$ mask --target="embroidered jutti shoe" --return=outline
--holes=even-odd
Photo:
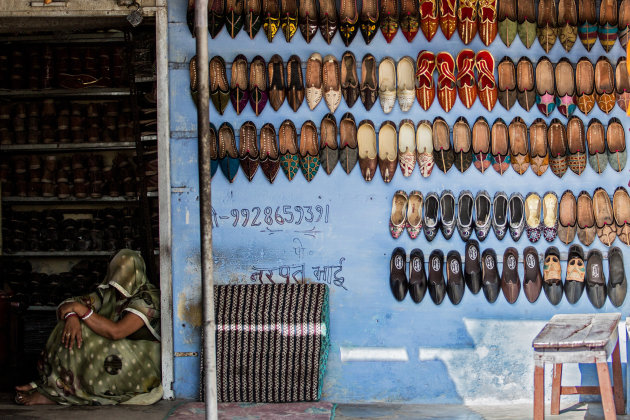
[[[219,127],[218,136],[218,157],[219,165],[224,175],[229,182],[232,183],[238,171],[239,165],[239,154],[237,150],[234,131],[230,123],[225,122]]]
[[[517,87],[516,76],[516,71],[514,63],[511,58],[505,56],[498,65],[498,99],[501,104],[506,110],[510,110],[515,103],[517,98],[516,87]]]
[[[324,116],[320,125],[320,164],[327,174],[330,175],[339,161],[339,148],[337,140],[337,127],[336,120],[333,114],[329,113]]]
[[[339,161],[344,171],[348,174],[353,170],[358,160],[357,128],[355,120],[352,114],[346,112],[343,116],[339,125],[340,144]]]
[[[273,183],[278,173],[280,164],[276,133],[274,126],[269,123],[265,123],[261,129],[260,136],[260,165],[261,169],[270,183]]]
[[[307,43],[310,43],[317,33],[318,26],[317,17],[318,19],[316,1],[314,0],[302,0],[299,2],[298,13],[299,27],[303,37]]]
[[[530,140],[531,144],[530,153],[530,164],[532,169],[537,176],[541,176],[548,169],[549,163],[549,156],[547,142],[548,129],[547,125],[543,119],[539,118],[538,117],[530,127]]]
[[[309,120],[304,123],[301,128],[299,149],[300,157],[300,168],[304,176],[309,183],[312,180],[318,171],[320,164],[318,141],[317,128],[313,122]]]
[[[433,147],[433,140],[432,127],[430,121],[423,120],[418,125],[416,132],[416,143],[417,161],[421,176],[426,178],[430,175],[434,166]]]
[[[517,18],[518,25],[517,29],[519,37],[526,48],[530,48],[537,36],[536,11],[534,0],[519,0],[517,8]]]
[[[280,6],[277,0],[263,0],[263,23],[262,25],[268,41],[271,43],[276,34],[280,27]]]
[[[378,165],[378,156],[376,136],[376,132],[372,121],[368,120],[362,120],[359,125],[357,134],[358,144],[359,165],[364,179],[369,182],[373,179]]]
[[[478,7],[478,27],[479,35],[484,45],[488,46],[493,42],[496,37],[498,29],[497,20],[497,0],[479,0]]]
[[[416,153],[415,126],[413,121],[406,119],[401,121],[399,126],[398,147],[398,155],[400,168],[403,176],[408,177],[412,174],[416,164]]]
[[[280,166],[290,182],[293,179],[297,173],[300,167],[300,163],[297,140],[297,132],[293,122],[289,120],[285,120],[281,125],[279,131],[279,144]]]
[[[230,100],[230,92],[226,74],[225,62],[222,57],[216,56],[211,59],[209,66],[210,80],[209,92],[211,100],[217,111],[222,115]]]
[[[585,129],[581,118],[574,116],[569,119],[567,124],[568,158],[568,165],[571,170],[578,175],[579,175],[585,170],[587,162],[586,150]]]
[[[230,94],[230,99],[235,110],[238,116],[246,108],[249,98],[249,94],[247,84],[248,63],[244,55],[240,54],[233,61],[231,69]]]
[[[486,119],[483,117],[479,117],[474,124],[472,130],[472,139],[473,161],[474,166],[481,172],[485,173],[492,164],[492,158],[490,154],[491,131]]]
[[[352,42],[357,33],[358,27],[357,23],[359,18],[356,0],[341,0],[340,19],[339,31],[343,41],[346,46],[349,46]]]
[[[441,30],[446,39],[450,41],[450,39],[457,28],[457,20],[456,13],[457,5],[457,0],[439,0],[439,22]]]
[[[378,162],[382,178],[385,183],[391,182],[398,166],[397,141],[397,134],[395,124],[391,121],[385,121],[381,126],[378,133]]]
[[[460,38],[465,45],[469,44],[475,36],[477,32],[477,0],[460,0],[457,12],[457,28]]]
[[[537,33],[539,41],[546,53],[550,53],[549,52],[555,43],[557,38],[557,16],[555,0],[540,0],[538,4]]]
[[[597,119],[593,119],[589,122],[586,134],[586,138],[588,151],[589,157],[588,155],[589,164],[596,173],[601,173],[606,169],[608,161],[607,156],[607,149],[605,143],[605,131],[601,122]]]
[[[613,209],[611,203],[609,195],[602,187],[596,189],[593,195],[593,212],[597,231],[597,235],[602,243],[607,246],[611,246],[617,236],[616,229],[616,225],[614,221]]]
[[[623,127],[619,119],[614,118],[609,121],[607,129],[606,136],[607,152],[609,164],[615,171],[620,172],[625,168],[627,158],[626,147],[626,141]]]
[[[630,38],[630,0],[622,0],[619,7],[618,28],[618,35],[620,43],[625,50],[627,49],[628,41]]]
[[[450,141],[450,130],[445,120],[438,116],[433,123],[433,154],[434,160],[439,169],[446,173],[450,169],[454,162],[454,157],[453,148]]]
[[[524,174],[530,165],[528,134],[528,127],[520,117],[515,117],[510,124],[508,130],[509,140],[511,159],[511,163],[514,170],[521,175]]]
[[[600,6],[598,36],[601,44],[605,51],[608,52],[613,48],[618,36],[618,17],[617,0],[602,0]]]
[[[625,245],[630,245],[630,197],[624,187],[618,187],[615,191],[613,197],[613,202],[614,218],[616,226],[616,231],[619,238]]]
[[[477,88],[479,98],[482,104],[488,111],[492,111],[497,101],[497,87],[494,75],[495,62],[494,58],[490,52],[486,50],[482,50],[477,53],[475,59],[478,73]]]
[[[380,19],[380,25],[381,31],[388,44],[391,43],[398,30],[399,22],[399,17],[398,0],[381,0]]]
[[[597,95],[596,98],[598,106],[603,112],[608,113],[614,108],[616,101],[614,81],[615,83],[615,78],[612,66],[607,57],[602,56],[598,60],[595,66],[595,91]]]
[[[376,34],[379,26],[379,9],[377,0],[363,0],[362,5],[361,14],[359,20],[361,33],[366,43],[368,46]]]
[[[558,238],[565,244],[570,244],[574,239],[577,229],[577,204],[576,199],[572,191],[568,190],[565,190],[560,199],[559,208]]]
[[[522,57],[518,62],[516,67],[517,83],[517,98],[521,107],[528,112],[535,104],[536,102],[535,77],[534,68],[532,62],[526,57]]]
[[[467,121],[464,117],[459,117],[453,126],[453,143],[455,160],[454,161],[454,166],[462,173],[466,171],[471,165],[473,161],[471,129]]]
[[[510,47],[517,34],[518,23],[517,22],[517,4],[516,0],[503,0],[499,1],[498,14],[498,32],[500,37],[506,46]]]
[[[572,115],[575,110],[577,101],[575,93],[575,79],[572,65],[566,57],[564,57],[555,65],[556,97],[556,106],[560,113],[567,118]]]
[[[437,94],[439,102],[444,111],[448,113],[455,104],[456,96],[455,62],[451,54],[443,51],[438,53],[436,57],[436,65],[438,73],[438,77]]]
[[[471,108],[477,98],[477,89],[474,71],[475,69],[475,52],[469,49],[463,49],[458,53],[456,61],[457,67],[457,89],[460,100],[466,108]]]
[[[254,39],[260,29],[262,24],[261,11],[261,5],[260,0],[246,0],[245,8],[244,13],[244,27],[250,39]]]
[[[577,15],[577,10],[575,0],[560,0],[558,6],[558,29],[557,31],[560,42],[567,52],[571,50],[577,38],[577,31],[578,33],[577,24],[578,20]]]
[[[434,52],[423,50],[418,55],[416,65],[416,76],[417,80],[416,89],[416,97],[423,110],[428,110],[433,102],[435,95],[435,88],[433,80],[433,73],[435,70],[436,65]]]
[[[290,42],[293,37],[297,31],[298,25],[298,9],[297,0],[281,0],[281,18],[280,16],[281,29],[284,35],[286,42]]]
[[[491,143],[492,165],[496,172],[502,175],[509,169],[511,157],[509,153],[508,140],[508,128],[504,121],[499,117],[493,124],[491,132]]]
[[[553,173],[560,178],[565,174],[568,167],[567,156],[567,151],[568,145],[566,129],[564,125],[559,120],[554,118],[551,122],[548,130],[548,134],[550,157],[550,166]]]
[[[553,64],[551,62],[545,55],[538,62],[536,66],[535,76],[536,78],[536,103],[540,112],[549,117],[555,106],[555,81]]]
[[[224,25],[225,21],[225,15],[224,0],[212,0],[212,2],[208,4],[208,29],[210,34],[212,38],[215,38],[220,32]]]
[[[630,101],[630,80],[627,67],[627,60],[625,56],[619,58],[616,66],[615,73],[615,86],[617,101],[618,106],[625,112],[627,112],[629,107]]]
[[[241,126],[239,134],[240,144],[239,156],[241,167],[247,178],[251,182],[259,166],[259,151],[257,145],[257,132],[256,127],[253,122],[247,121]]]
[[[595,84],[594,67],[587,57],[581,57],[576,66],[575,75],[577,94],[577,106],[580,111],[586,115],[590,113],[596,103]]]
[[[244,2],[241,0],[226,0],[226,28],[231,38],[235,38],[240,31],[243,26],[244,20],[243,16]]]
[[[420,0],[420,26],[425,37],[428,42],[430,42],[434,36],[437,31],[439,23],[437,0]]]
[[[412,42],[418,32],[420,25],[418,4],[417,0],[403,0],[401,5],[402,9],[401,11],[400,28],[408,42]]]
[[[597,39],[598,26],[597,19],[596,3],[595,0],[578,0],[578,34],[581,41],[587,51],[590,51]]]

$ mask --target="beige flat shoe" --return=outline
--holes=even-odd
[[[413,121],[406,119],[401,122],[399,129],[398,154],[399,158],[399,164],[403,176],[407,177],[411,175],[415,167],[416,161],[415,127]]]
[[[379,65],[378,75],[379,79],[379,99],[384,113],[390,113],[395,105],[396,99],[396,67],[393,59],[387,57],[383,59]]]
[[[335,111],[339,105],[341,100],[341,92],[340,73],[339,64],[336,58],[331,55],[327,55],[324,59],[322,72],[323,88],[323,93],[324,99],[331,113]]]
[[[384,182],[389,183],[392,179],[395,173],[398,162],[397,148],[397,135],[396,128],[393,122],[389,121],[385,121],[381,126],[379,130],[378,137],[379,149],[378,154],[380,171]]]
[[[405,112],[409,111],[415,101],[415,68],[414,61],[411,57],[405,56],[398,62],[397,71],[397,96],[399,105],[402,111]]]
[[[306,67],[306,100],[309,107],[312,110],[318,105],[322,98],[322,58],[320,54],[314,53],[308,59]]]

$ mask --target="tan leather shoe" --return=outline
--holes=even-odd
[[[625,112],[627,112],[630,104],[630,78],[628,72],[627,60],[625,56],[619,58],[615,70],[615,86],[617,102],[618,106]],[[628,8],[630,14],[630,5]],[[630,0],[625,1],[630,2]]]
[[[630,245],[630,197],[624,187],[618,187],[615,191],[613,197],[613,209],[617,235],[621,241],[627,245]]]
[[[580,117],[574,116],[569,119],[567,126],[567,131],[568,153],[569,153],[568,162],[569,167],[575,174],[580,175],[585,170],[587,162],[586,150],[585,131],[584,125]]]
[[[321,54],[315,53],[308,58],[306,69],[306,100],[309,107],[312,110],[318,105],[322,98],[322,70],[323,66]]]
[[[332,55],[328,55],[324,58],[322,74],[323,84],[323,93],[324,99],[331,113],[335,111],[339,105],[341,100],[341,88],[339,64],[336,58]]]
[[[538,5],[537,32],[539,42],[547,54],[549,52],[555,43],[557,38],[557,16],[555,0],[539,0]]]
[[[575,196],[570,190],[566,190],[561,197],[559,205],[559,216],[558,237],[564,244],[570,244],[573,240],[577,231],[577,204]]]
[[[587,57],[582,57],[578,62],[576,66],[575,76],[577,92],[577,107],[587,116],[593,108],[596,101],[595,86],[594,67]]]
[[[602,56],[598,60],[595,67],[595,90],[597,94],[597,104],[603,112],[608,113],[614,108],[616,100],[614,88],[615,77],[612,66],[608,58]]]
[[[600,240],[604,245],[609,246],[613,243],[616,237],[616,226],[614,222],[613,211],[610,198],[605,190],[601,188],[597,188],[593,195],[593,211],[597,229],[597,234]]]
[[[357,134],[359,159],[359,165],[363,176],[366,181],[371,181],[376,171],[378,164],[378,158],[376,134],[372,121],[368,120],[364,120],[360,122]]]
[[[536,175],[541,176],[547,169],[549,165],[548,141],[547,137],[548,133],[548,128],[544,120],[538,117],[530,127],[530,141],[531,145],[530,154],[530,163],[532,169]]]
[[[508,131],[512,168],[521,175],[529,168],[530,164],[529,146],[528,137],[528,127],[520,117],[515,117],[510,124]]]
[[[548,134],[550,157],[550,166],[553,172],[556,176],[561,177],[565,174],[568,167],[567,156],[567,151],[568,145],[566,129],[564,125],[557,119],[553,119],[549,127]]]
[[[379,141],[379,148],[378,157],[380,170],[382,178],[385,183],[389,183],[395,174],[398,163],[397,144],[397,136],[396,127],[392,121],[385,121],[381,126],[378,133]]]
[[[589,246],[594,241],[596,234],[595,218],[593,212],[593,203],[591,197],[586,191],[581,191],[577,200],[577,232],[579,240],[586,246]]]

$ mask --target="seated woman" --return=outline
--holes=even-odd
[[[129,404],[152,404],[162,397],[161,368],[159,290],[147,281],[144,261],[138,252],[121,249],[110,262],[105,280],[94,293],[66,300],[59,305],[57,312],[59,322],[51,334],[37,366],[41,376],[38,382],[16,387],[16,403],[25,405],[48,404],[82,405]]]

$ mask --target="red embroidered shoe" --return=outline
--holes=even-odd
[[[436,66],[434,52],[423,50],[418,54],[416,76],[417,82],[416,93],[416,97],[419,103],[424,110],[428,110],[433,102],[435,95],[435,90],[433,78],[433,74]]]
[[[497,0],[479,0],[479,6],[478,25],[479,35],[484,45],[489,46],[495,39],[498,31],[497,16]]]
[[[478,86],[477,86],[479,98],[483,106],[490,111],[491,111],[496,103],[498,94],[497,90],[496,81],[494,75],[495,62],[491,53],[486,50],[481,50],[476,55],[476,66],[478,73]]]
[[[477,0],[460,0],[457,15],[457,27],[460,38],[464,44],[469,44],[475,36],[477,32]]]
[[[475,101],[478,95],[474,71],[475,69],[475,52],[469,49],[463,49],[458,53],[456,62],[457,66],[457,88],[460,100],[466,108],[471,108]]]
[[[437,0],[420,0],[420,26],[428,42],[430,42],[434,36],[437,31],[438,27],[438,15]]]
[[[456,0],[439,0],[439,22],[442,32],[447,40],[449,40],[457,28],[456,7]]]
[[[456,97],[456,88],[455,72],[455,61],[450,53],[446,52],[439,52],[436,57],[436,65],[438,73],[438,86],[437,90],[438,100],[445,112],[449,112],[455,103]]]
[[[418,32],[419,26],[419,21],[418,0],[402,0],[401,7],[400,28],[403,34],[408,42],[412,42]]]

